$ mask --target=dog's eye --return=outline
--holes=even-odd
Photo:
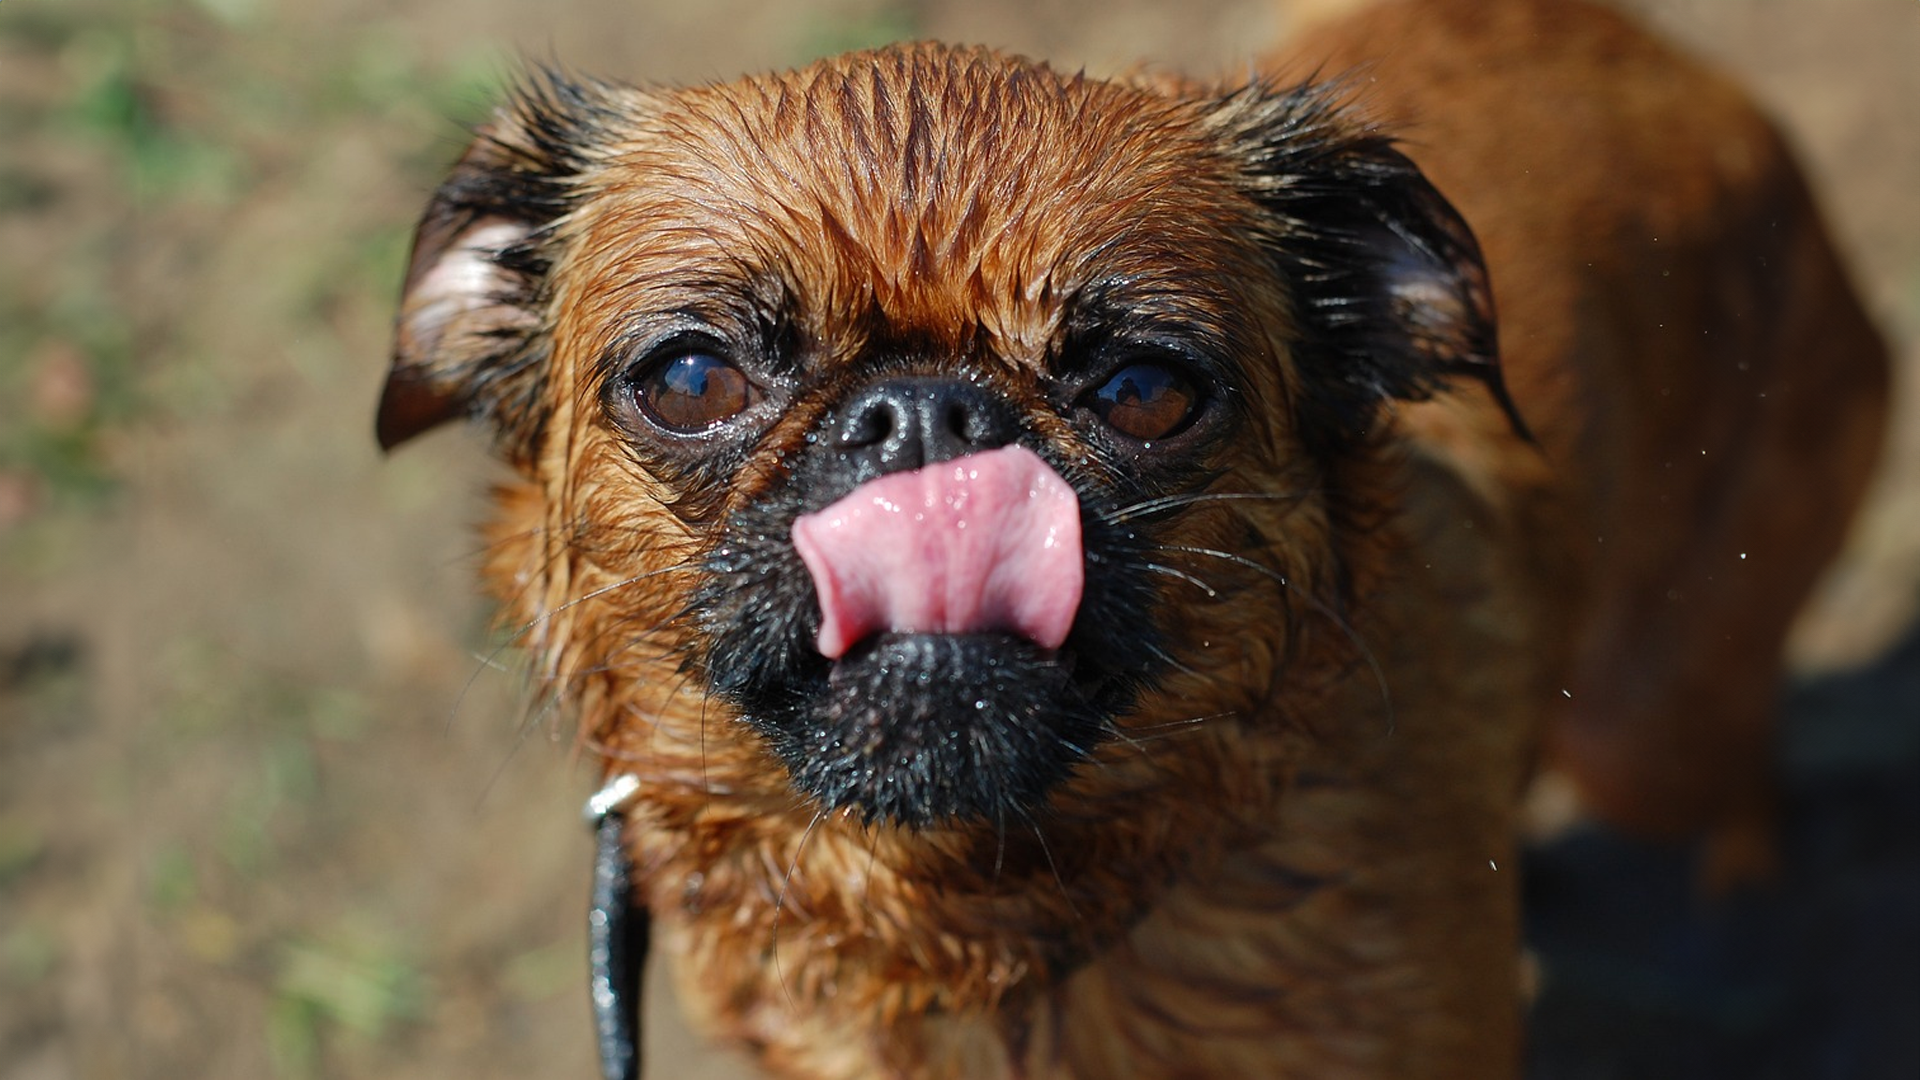
[[[708,352],[687,349],[646,367],[634,380],[634,391],[641,410],[652,423],[678,434],[700,433],[745,411],[754,401],[755,387],[738,367]]]
[[[1144,442],[1168,437],[1180,431],[1195,414],[1199,395],[1189,380],[1178,371],[1155,363],[1136,362],[1123,367],[1084,398],[1084,404],[1106,424],[1122,434]]]

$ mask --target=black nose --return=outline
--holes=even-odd
[[[969,382],[938,378],[912,377],[886,380],[860,391],[828,427],[827,440],[853,470],[857,482],[1008,445],[1020,434],[1012,408],[997,396]]]

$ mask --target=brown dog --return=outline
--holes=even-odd
[[[488,578],[607,768],[639,782],[625,809],[636,886],[699,1022],[789,1076],[1500,1077],[1517,1068],[1515,808],[1540,732],[1598,809],[1623,825],[1679,833],[1751,818],[1765,806],[1767,715],[1785,626],[1839,539],[1878,444],[1885,361],[1780,140],[1734,90],[1603,12],[1568,3],[1438,1],[1383,9],[1307,42],[1300,55],[1350,77],[1336,88],[1099,81],[986,52],[917,45],[839,58],[795,73],[672,92],[541,77],[497,115],[436,195],[419,230],[379,432],[389,447],[452,416],[484,419],[520,478],[500,493]],[[1416,168],[1372,122],[1406,121]]]

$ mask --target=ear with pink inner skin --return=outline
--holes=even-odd
[[[491,422],[504,455],[517,462],[529,461],[540,436],[540,400],[549,350],[544,314],[555,253],[554,225],[576,205],[579,180],[606,134],[619,90],[598,84],[572,82],[552,71],[540,71],[516,91],[479,134],[435,192],[416,231],[397,324],[392,364],[377,415],[376,432],[382,448],[390,449],[451,419],[476,418]]]

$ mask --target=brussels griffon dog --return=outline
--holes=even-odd
[[[698,1024],[792,1077],[1503,1077],[1517,1069],[1515,806],[1541,748],[1600,815],[1644,832],[1683,835],[1764,815],[1768,709],[1787,623],[1840,538],[1878,444],[1885,360],[1780,139],[1733,88],[1604,12],[1568,3],[1435,1],[1367,13],[1298,47],[1334,84],[1086,78],[990,51],[917,44],[850,55],[784,74],[672,91],[537,74],[494,116],[433,197],[417,235],[378,432],[389,448],[449,418],[477,418],[515,473],[499,492],[486,577],[608,775],[597,991],[612,1014],[626,1008],[643,912]],[[624,1019],[610,1016],[609,1072],[626,1073]]]

